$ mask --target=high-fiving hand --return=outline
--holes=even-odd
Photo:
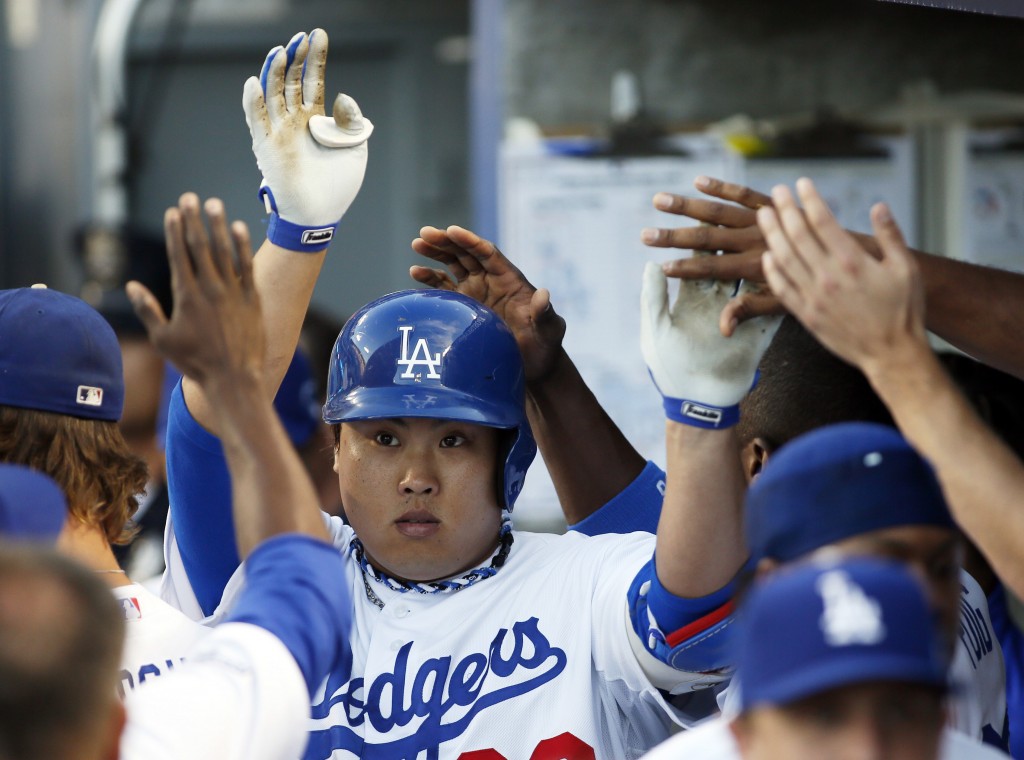
[[[241,377],[262,378],[265,346],[265,336],[259,298],[253,282],[251,244],[246,224],[236,221],[228,228],[223,203],[217,199],[206,200],[205,211],[210,223],[209,236],[204,225],[197,195],[188,192],[180,197],[178,207],[167,209],[164,220],[173,291],[173,312],[169,319],[151,292],[138,281],[128,282],[127,293],[155,348],[184,374],[202,385],[222,381],[229,383]]]

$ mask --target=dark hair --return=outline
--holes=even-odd
[[[759,366],[760,378],[757,386],[741,403],[741,417],[737,429],[742,444],[759,437],[773,450],[804,433],[831,424],[848,421],[875,422],[892,426],[893,421],[887,409],[860,371],[833,355],[791,316],[786,316]]]
[[[980,416],[1007,445],[1020,457],[1024,458],[1024,381],[964,355],[952,353],[939,353],[939,359]]]
[[[28,466],[53,478],[64,491],[68,501],[70,518],[88,526],[101,528],[110,544],[126,544],[136,531],[129,521],[137,509],[136,495],[144,490],[147,479],[147,469],[144,461],[131,452],[117,423],[112,421],[83,419],[60,414],[0,405],[0,461]]]
[[[102,711],[116,700],[116,688],[124,637],[122,616],[108,588],[86,569],[48,549],[0,544],[0,735],[0,757],[28,760],[68,756],[66,748],[106,718]]]

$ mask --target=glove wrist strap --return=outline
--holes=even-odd
[[[664,396],[663,401],[664,408],[667,418],[680,423],[707,429],[726,429],[737,424],[740,417],[739,404],[725,407],[720,407],[695,401]]]
[[[272,212],[267,230],[267,237],[273,244],[289,250],[310,253],[318,253],[326,249],[333,237],[340,220],[330,225],[313,227],[295,224],[282,219],[276,212]]]
[[[260,189],[258,195],[265,205],[270,218],[267,230],[267,237],[271,243],[288,250],[310,253],[318,253],[324,251],[332,240],[340,219],[332,223],[314,226],[296,224],[281,218],[277,210],[276,200],[270,188],[263,184]]]

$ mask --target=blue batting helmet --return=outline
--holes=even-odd
[[[523,486],[525,474],[537,451],[525,413],[525,381],[521,356],[513,334],[493,311],[456,292],[433,290],[409,290],[390,294],[369,303],[351,317],[337,339],[332,353],[323,419],[330,424],[360,420],[405,417],[456,420],[512,431],[511,443],[503,453],[502,493],[505,507],[510,511]]]

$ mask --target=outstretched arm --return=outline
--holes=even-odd
[[[271,49],[259,78],[251,76],[244,86],[243,105],[263,183],[260,192],[271,216],[267,239],[254,259],[253,278],[261,297],[267,347],[263,366],[264,392],[273,399],[291,361],[304,318],[334,230],[358,192],[363,179],[367,157],[366,141],[374,128],[349,96],[337,95],[331,116],[324,116],[325,73],[328,45],[327,33],[318,28],[309,34],[299,33],[284,47]],[[186,405],[196,421],[209,432],[220,434],[218,417],[202,387],[187,373],[182,385]],[[187,210],[198,216],[198,205]]]
[[[635,577],[627,600],[632,628],[637,637],[633,647],[639,657],[638,641],[648,654],[677,670],[724,674],[732,664],[730,642],[733,581],[746,561],[747,551],[742,526],[742,505],[745,486],[734,427],[739,419],[739,404],[754,382],[757,367],[782,318],[763,317],[745,322],[728,338],[719,334],[718,315],[736,286],[709,280],[683,282],[676,302],[670,306],[665,275],[657,264],[647,263],[641,295],[641,348],[651,376],[663,397],[666,419],[667,487],[657,531],[656,550],[652,561]]]
[[[255,281],[248,229],[240,221],[228,228],[223,205],[218,199],[209,199],[204,207],[211,224],[209,236],[198,211],[198,199],[192,194],[182,208],[170,208],[165,215],[165,230],[173,281],[174,311],[170,320],[147,289],[137,282],[128,283],[128,294],[156,349],[201,389],[215,415],[233,483],[233,507],[239,553],[244,559],[262,541],[281,533],[301,533],[326,541],[327,535],[311,481],[294,450],[267,394],[264,370],[266,338]]]
[[[267,241],[253,261],[253,277],[266,330],[266,352],[263,361],[263,391],[268,399],[274,397],[294,352],[300,328],[330,237],[361,185],[367,157],[366,141],[373,129],[352,100],[341,94],[335,100],[331,117],[323,114],[327,35],[320,29],[295,36],[286,48],[274,48],[267,57],[260,77],[251,77],[244,86],[243,105],[256,159],[264,177],[261,192],[271,212]],[[232,544],[235,533],[230,511],[231,491],[221,445],[217,409],[196,379],[186,376],[172,396],[169,415],[167,449],[168,482],[171,493],[171,558],[162,594],[193,616],[209,616],[218,605],[226,584],[240,562]],[[178,204],[185,219],[184,238],[187,245],[195,245],[200,224],[186,222],[199,219],[198,199],[187,193]]]
[[[821,342],[845,360],[859,366],[890,409],[905,437],[933,464],[957,522],[987,558],[999,577],[1018,594],[1024,593],[1024,513],[1020,496],[1024,491],[1024,468],[1014,454],[985,426],[945,372],[928,345],[925,332],[925,292],[919,265],[883,203],[872,208],[872,221],[880,250],[878,258],[840,227],[810,181],[801,179],[796,185],[807,215],[801,214],[788,190],[778,187],[774,193],[776,209],[760,210],[758,218],[771,252],[764,257],[764,270],[773,291]],[[1007,307],[992,302],[992,309],[1007,314]]]
[[[246,561],[246,585],[225,626],[189,656],[199,686],[236,685],[235,700],[266,717],[308,707],[308,699],[329,671],[337,667],[348,669],[351,657],[348,641],[352,612],[344,560],[329,542],[312,483],[273,408],[263,373],[266,340],[254,278],[248,231],[242,222],[228,227],[221,201],[212,198],[205,206],[211,227],[209,237],[200,217],[187,208],[168,210],[164,220],[173,281],[174,313],[169,320],[152,294],[137,282],[128,283],[129,296],[156,349],[202,389],[216,415],[234,488],[232,505],[239,553]],[[239,731],[236,746],[242,747],[251,728],[232,722],[234,703],[199,707],[199,701],[184,708],[192,711],[185,731],[204,731],[209,723]],[[198,735],[189,756],[201,757],[209,750]],[[290,693],[276,688],[289,682],[279,669],[292,670]],[[236,662],[260,650],[251,666],[239,667]],[[259,663],[277,651],[277,662]],[[294,661],[280,660],[284,648]],[[263,691],[257,699],[251,694],[257,686]],[[286,733],[304,730],[301,722]],[[227,653],[217,647],[222,640]]]
[[[909,249],[921,274],[927,311],[927,328],[975,358],[1024,379],[1024,349],[1015,338],[1015,329],[1024,319],[1024,276]],[[727,255],[709,258],[683,259],[664,265],[668,276],[690,279],[710,278],[764,282],[761,256],[767,247],[756,221],[757,209],[774,204],[771,197],[740,185],[700,176],[695,182],[696,189],[716,200],[688,198],[661,192],[654,203],[659,209],[705,223],[701,226],[645,230],[644,241],[650,246],[721,251]],[[750,294],[725,307],[720,324],[723,334],[730,334],[736,324],[756,315],[778,313],[782,306],[773,294]],[[848,233],[874,258],[882,256],[877,238],[859,233]]]
[[[753,384],[758,364],[778,327],[782,317],[763,317],[742,323],[728,339],[717,328],[718,316],[735,289],[735,283],[696,280],[684,282],[674,305],[669,305],[666,278],[659,266],[649,262],[645,271],[641,300],[641,347],[652,378],[663,396],[666,415],[667,488],[657,535],[656,570],[663,587],[676,596],[692,598],[707,595],[725,586],[736,574],[747,557],[741,512],[745,483],[740,466],[738,442],[733,427],[739,420],[739,403]]]
[[[566,323],[552,308],[549,291],[532,287],[523,274],[492,243],[460,227],[453,226],[443,230],[425,226],[411,245],[416,252],[446,267],[448,271],[421,266],[411,267],[412,278],[431,287],[454,290],[469,296],[497,312],[514,333],[523,356],[527,382],[527,413],[539,448],[550,473],[568,524],[579,523],[621,492],[643,471],[645,462],[606,413],[561,345]]]

